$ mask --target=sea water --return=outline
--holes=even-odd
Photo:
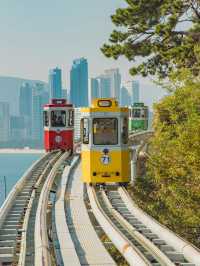
[[[25,171],[38,159],[43,155],[41,154],[22,154],[16,153],[10,154],[11,153],[7,154],[0,154],[0,206],[1,206],[5,199],[5,192],[8,196],[8,194],[13,187],[22,176]],[[4,176],[6,181],[5,183],[4,178]],[[6,184],[6,188],[5,190],[5,186]]]

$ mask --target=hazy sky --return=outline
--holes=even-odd
[[[119,67],[121,72],[123,81],[130,80],[131,78],[128,73],[130,65],[125,58],[118,61],[105,58],[99,49],[108,38],[113,26],[110,19],[110,15],[114,13],[115,9],[125,5],[125,1],[121,0],[43,0],[0,0],[0,75],[36,79],[48,81],[48,69],[57,66],[61,67],[63,71],[63,76],[64,86],[69,88],[69,73],[73,58],[84,57],[88,59],[89,67],[89,76],[92,77],[102,73],[104,69],[112,67]],[[141,80],[143,86],[141,94],[143,99],[148,103],[164,94],[160,89],[153,89],[154,85],[150,84],[148,80]]]

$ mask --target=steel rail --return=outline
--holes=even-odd
[[[101,192],[104,202],[109,210],[110,212],[120,224],[122,228],[124,228],[130,235],[135,240],[143,247],[146,248],[144,249],[150,253],[147,254],[151,254],[154,259],[159,263],[164,266],[175,266],[175,265],[163,252],[148,239],[145,237],[139,232],[138,232],[137,228],[133,227],[119,212],[115,210],[115,209],[108,198],[104,190]]]
[[[18,266],[23,266],[25,265],[26,255],[26,250],[27,238],[26,240],[27,235],[28,223],[31,211],[33,204],[33,203],[35,196],[35,191],[34,189],[31,195],[29,203],[25,214],[23,226],[22,231],[22,235],[20,252],[19,257]]]
[[[186,241],[163,225],[162,225],[153,218],[141,210],[134,202],[131,198],[127,191],[123,188],[119,188],[118,190],[121,197],[130,212],[136,217],[140,220],[141,220],[143,224],[149,228],[169,245],[173,247],[175,250],[183,254],[185,258],[189,261],[189,264],[185,263],[185,265],[193,265],[200,266],[200,250],[190,243]],[[181,262],[180,265],[182,265]]]
[[[45,154],[28,168],[21,178],[20,178],[16,184],[12,189],[8,195],[6,199],[0,209],[0,227],[1,227],[4,221],[7,214],[12,206],[12,205],[15,200],[17,194],[22,190],[25,183],[31,171],[33,171],[38,165],[39,164],[44,160],[45,160],[47,156],[50,156],[47,154]]]
[[[23,224],[22,231],[22,235],[20,251],[19,256],[18,266],[24,266],[26,261],[27,241],[27,237],[28,225],[31,212],[35,198],[36,194],[36,191],[39,187],[44,178],[46,177],[51,168],[53,163],[57,158],[60,155],[55,152],[52,152],[49,158],[50,159],[49,161],[40,175],[37,179],[32,192],[30,198],[26,211]],[[55,153],[55,156],[52,158],[51,159],[53,153]]]
[[[39,266],[41,265],[46,266],[50,266],[51,264],[51,256],[49,248],[49,244],[47,232],[47,219],[46,215],[50,190],[52,186],[56,173],[57,170],[63,161],[69,156],[69,152],[66,152],[57,160],[47,178],[43,186],[39,200],[35,221],[35,266]]]
[[[146,130],[148,131],[135,132],[133,131],[128,134],[132,137],[133,137],[145,135],[149,134],[153,134],[155,132],[152,130]]]
[[[94,188],[89,186],[87,186],[87,191],[91,206],[94,215],[104,231],[108,236],[119,251],[122,255],[127,261],[130,265],[139,266],[149,266],[150,264],[140,251],[134,246],[132,244],[116,226],[113,222],[111,217],[110,217],[106,214],[99,201],[99,198]]]
[[[20,179],[11,191],[1,209],[0,214],[0,219],[1,223],[0,228],[0,263],[11,263],[15,264],[20,263],[21,259],[20,256],[20,252],[24,246],[24,239],[26,232],[24,228],[28,218],[28,216],[33,199],[32,196],[34,195],[35,183],[38,179],[41,172],[45,167],[48,161],[53,156],[51,153],[47,153],[35,162],[25,173]]]

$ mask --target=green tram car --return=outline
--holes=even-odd
[[[149,117],[148,107],[143,104],[145,103],[135,103],[130,107],[129,108],[129,130],[130,132],[135,131],[140,131],[147,130],[148,128],[148,115]]]

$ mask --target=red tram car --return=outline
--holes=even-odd
[[[65,99],[52,99],[50,103],[45,105],[44,108],[44,140],[45,150],[47,151],[58,150],[56,149],[65,150],[69,150],[73,151],[73,145],[74,123],[74,112],[73,105],[68,103]]]

